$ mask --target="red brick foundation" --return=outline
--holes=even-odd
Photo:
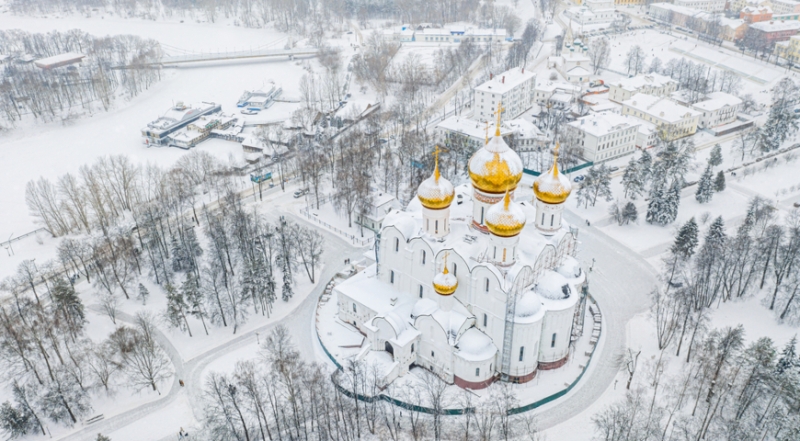
[[[568,355],[563,358],[559,360],[552,362],[539,362],[538,367],[539,365],[539,369],[544,370],[549,370],[558,368],[564,365],[568,360]]]
[[[485,388],[492,384],[497,377],[493,376],[488,379],[484,381],[478,382],[471,382],[454,375],[454,383],[458,386],[466,389],[477,390]]]
[[[529,382],[530,381],[536,376],[537,371],[535,368],[535,370],[528,374],[523,376],[509,376],[509,382],[514,383],[520,384]]]

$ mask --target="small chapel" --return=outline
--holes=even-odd
[[[456,187],[439,173],[438,150],[432,175],[419,185],[416,197],[405,210],[388,213],[377,239],[377,263],[334,287],[338,298],[338,319],[366,336],[357,358],[378,364],[384,386],[416,367],[428,369],[447,382],[464,388],[481,389],[498,380],[520,383],[531,381],[539,370],[555,369],[565,364],[569,358],[585,275],[576,259],[577,231],[566,224],[561,215],[572,188],[569,179],[558,170],[558,145],[551,168],[534,179],[532,200],[520,200],[515,196],[523,176],[523,164],[518,154],[510,148],[497,131],[469,159],[469,183]]]

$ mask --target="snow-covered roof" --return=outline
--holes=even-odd
[[[629,78],[624,78],[614,82],[613,85],[627,91],[634,92],[644,87],[650,87],[659,88],[671,83],[677,83],[676,81],[669,77],[655,73],[650,73],[646,74],[642,74]]]
[[[36,66],[42,68],[46,68],[51,67],[56,65],[60,65],[78,62],[87,57],[84,54],[72,52],[68,52],[53,56],[39,59],[35,61]]]
[[[755,29],[766,33],[787,31],[794,30],[800,30],[800,21],[790,20],[792,21],[782,21],[778,22],[774,21],[767,21],[754,23],[749,26],[749,28]]]
[[[522,84],[527,81],[532,81],[535,77],[535,73],[530,69],[526,71],[524,68],[517,67],[496,75],[491,79],[476,87],[475,90],[479,92],[494,93],[503,94]]]
[[[541,131],[531,122],[521,118],[516,119],[503,122],[503,126],[507,126],[509,128],[518,136],[524,139],[531,139],[539,137],[543,135]]]
[[[682,15],[689,16],[694,16],[703,11],[690,7],[678,5],[670,3],[650,3],[650,9],[660,9],[673,11]]]
[[[621,115],[610,112],[605,112],[601,113],[595,113],[582,117],[568,124],[577,129],[593,135],[597,137],[601,137],[613,132],[627,129],[639,125],[641,121],[627,115]]]
[[[535,292],[531,290],[527,290],[517,301],[515,311],[515,323],[532,323],[541,319],[544,315],[544,310],[541,297]]]
[[[714,92],[706,95],[706,100],[694,104],[693,107],[698,110],[703,111],[715,111],[727,107],[742,105],[742,100],[736,96],[722,92]]]
[[[580,66],[578,66],[569,70],[567,73],[570,76],[576,76],[587,77],[591,75],[591,72],[590,72],[586,69]]]
[[[487,133],[486,128],[486,124],[475,120],[459,116],[451,116],[435,126],[439,129],[457,133],[470,137],[480,139],[484,139]],[[501,124],[501,136],[506,136],[512,133],[513,129],[509,128],[506,124]],[[497,126],[494,122],[489,125],[488,134],[494,134]]]
[[[641,93],[637,93],[628,100],[623,102],[623,105],[634,109],[658,118],[669,123],[674,123],[678,122],[686,117],[698,117],[700,113],[690,108],[680,105],[665,97],[660,97]]]
[[[455,354],[463,359],[469,361],[481,361],[490,359],[498,352],[497,348],[488,336],[476,328],[472,327],[465,332],[458,340],[457,345],[459,351]]]

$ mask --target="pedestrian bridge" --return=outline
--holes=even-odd
[[[281,49],[259,49],[236,51],[202,52],[203,53],[189,53],[177,55],[164,55],[158,62],[148,63],[149,66],[161,66],[166,67],[206,62],[219,61],[227,61],[249,59],[284,57],[290,59],[300,56],[315,56],[318,52],[318,48],[309,48]]]

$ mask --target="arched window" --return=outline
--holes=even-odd
[[[422,298],[423,298],[423,286],[421,285],[419,285],[419,297]]]
[[[395,274],[393,270],[390,270],[390,283],[394,284]]]
[[[488,277],[486,278],[485,279],[485,291],[488,292],[489,292],[490,288],[490,281]]]
[[[414,353],[414,345],[412,342],[411,347],[411,353]]]
[[[454,276],[457,276],[457,267],[456,263],[453,263],[453,271],[452,271]]]
[[[439,234],[438,233],[438,220],[436,220],[435,223],[435,233]]]
[[[554,215],[551,214],[551,218],[550,225],[552,228],[554,221]]]
[[[399,250],[399,238],[395,238],[395,252],[398,252]]]
[[[551,348],[555,346],[556,340],[556,333],[553,333],[552,335],[551,344]]]
[[[357,312],[357,305],[354,303],[353,302],[352,309],[353,307],[353,312]]]
[[[424,266],[426,263],[426,253],[423,249],[421,252],[421,264]]]
[[[483,326],[486,327],[488,322],[488,317],[486,313],[484,313],[483,316]]]
[[[519,356],[519,360],[520,362],[523,361],[524,357],[524,346],[522,346],[520,347]]]
[[[475,376],[478,377],[480,376],[480,368],[476,368],[475,372]]]
[[[480,224],[483,224],[484,222],[484,207],[481,207],[480,220]]]

